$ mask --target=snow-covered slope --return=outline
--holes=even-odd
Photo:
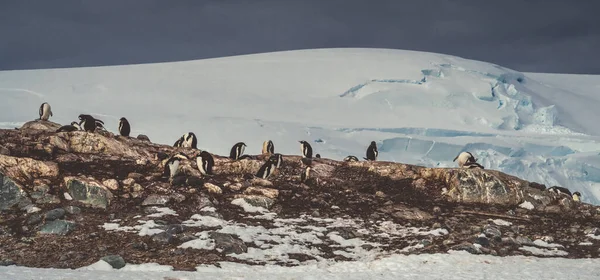
[[[191,131],[199,136],[199,147],[224,156],[235,142],[244,141],[248,146],[247,153],[259,154],[263,140],[273,139],[276,151],[286,154],[300,154],[299,140],[306,140],[324,157],[339,159],[351,154],[362,158],[370,141],[377,141],[381,160],[442,167],[456,166],[451,160],[462,150],[472,151],[484,166],[548,185],[559,185],[582,192],[584,202],[600,203],[600,124],[595,117],[599,104],[600,76],[557,75],[522,73],[495,65],[442,54],[397,50],[373,49],[320,49],[271,53],[182,62],[137,65],[0,72],[0,127],[11,128],[36,118],[39,105],[45,101],[52,105],[54,116],[51,120],[66,124],[77,119],[78,114],[87,113],[104,120],[108,129],[116,133],[119,117],[127,117],[132,125],[132,135],[147,134],[153,142],[172,144],[184,133]]]

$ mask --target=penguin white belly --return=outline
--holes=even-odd
[[[170,175],[171,178],[178,174],[177,173],[179,166],[179,161],[175,161],[169,165]]]
[[[197,160],[197,164],[198,168],[201,173],[201,174],[206,175],[206,171],[205,167],[203,163],[203,159],[200,157],[198,157]]]

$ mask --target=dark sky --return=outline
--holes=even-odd
[[[596,0],[311,0],[216,0],[212,1],[172,0],[78,0],[44,1],[0,0],[0,70],[90,66],[175,61],[274,51],[313,48],[348,47],[367,47],[417,50],[444,53],[499,64],[519,71],[594,74],[600,74],[600,1]]]

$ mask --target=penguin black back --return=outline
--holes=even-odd
[[[268,161],[275,163],[276,167],[279,168],[280,168],[283,162],[283,156],[281,154],[277,153],[278,154],[274,154],[269,157]]]
[[[198,156],[196,160],[197,162],[198,168],[203,175],[213,175],[214,158],[213,157],[210,153],[206,151],[202,151]]]
[[[355,156],[351,155],[350,155],[344,158],[345,163],[346,162],[356,162],[360,160]]]
[[[234,160],[236,160],[238,159],[243,155],[246,145],[244,142],[238,142],[231,148],[229,157]]]
[[[85,114],[81,114],[77,117],[80,119],[80,123],[79,124],[84,131],[89,132],[94,132],[96,128],[97,124],[96,119],[94,118],[90,115]]]
[[[313,153],[311,145],[306,141],[302,140],[303,141],[298,141],[302,144],[300,145],[303,158],[312,158],[312,153]]]
[[[371,161],[376,161],[378,155],[378,151],[377,146],[375,141],[372,141],[367,149],[366,154],[366,158],[364,159]]]
[[[261,166],[255,176],[259,178],[266,179],[271,175],[276,168],[276,163],[273,162],[268,160]]]
[[[125,117],[121,117],[119,123],[119,132],[121,136],[124,136],[129,137],[130,135],[131,130],[130,125],[128,121]]]

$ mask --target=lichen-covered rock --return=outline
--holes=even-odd
[[[242,194],[240,195],[236,195],[235,198],[242,198],[249,204],[256,207],[260,207],[264,208],[269,209],[274,205],[275,201],[274,199],[265,196],[259,195],[246,195]]]
[[[229,254],[233,253],[238,254],[247,253],[248,249],[245,243],[238,237],[231,234],[216,232],[210,232],[209,235],[215,242],[215,246],[218,250],[224,254]]]
[[[279,191],[276,189],[271,188],[253,187],[248,187],[244,192],[244,194],[251,195],[261,195],[272,199],[276,199],[279,195]]]
[[[20,130],[34,130],[55,131],[63,125],[51,121],[35,120],[27,122],[21,126]]]
[[[113,268],[118,269],[122,268],[126,265],[125,261],[121,256],[117,255],[108,255],[106,256],[101,258],[101,259],[111,265]]]
[[[203,185],[206,190],[210,193],[217,194],[222,194],[222,189],[218,186],[208,182]]]
[[[69,233],[73,230],[75,229],[76,225],[75,223],[63,220],[55,220],[47,222],[42,228],[41,227],[40,233],[45,234],[50,234],[65,235]]]
[[[67,190],[70,196],[75,200],[88,205],[94,208],[101,208],[106,209],[110,203],[110,202],[113,197],[112,193],[104,186],[100,183],[94,180],[87,179],[76,177],[65,177],[64,180]]]
[[[14,181],[8,177],[1,173],[0,174],[0,211],[7,210],[17,205],[22,204],[30,204],[31,202],[22,186],[21,186]]]
[[[53,179],[57,177],[59,173],[59,169],[57,163],[36,160],[31,158],[15,157],[3,155],[0,155],[0,172],[4,173],[4,175],[20,182],[29,182],[35,179],[46,178]]]
[[[109,189],[115,191],[113,190],[118,190],[119,186],[119,184],[117,180],[115,179],[107,179],[102,182],[103,185]]]
[[[162,205],[165,205],[170,202],[172,198],[170,196],[166,195],[161,195],[153,194],[149,196],[142,202],[142,206]]]

